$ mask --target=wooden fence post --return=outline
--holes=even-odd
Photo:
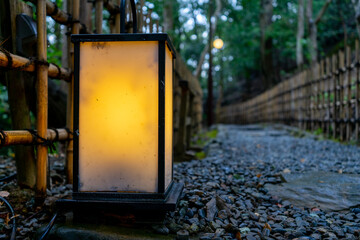
[[[359,56],[360,53],[359,48],[359,40],[356,40],[355,47],[355,58],[356,76],[356,82],[355,80],[356,86],[356,91],[355,98],[356,96],[355,103],[355,140],[358,141],[359,133],[359,108],[360,90],[360,75]]]
[[[332,64],[333,82],[333,125],[332,130],[333,128],[333,138],[335,139],[337,135],[337,129],[338,125],[337,121],[338,115],[337,107],[338,99],[338,76],[339,78],[338,71],[338,67],[337,69],[338,61],[338,54],[334,54],[332,58]]]
[[[346,80],[347,88],[347,95],[345,103],[346,111],[346,141],[349,141],[351,137],[351,126],[352,112],[351,108],[352,102],[352,81],[351,77],[352,71],[350,67],[351,67],[351,50],[349,46],[347,46],[346,49],[346,63],[345,68],[347,72],[347,82]]]
[[[73,129],[73,112],[74,88],[73,90],[74,84],[74,76],[72,76],[72,79],[70,83],[69,82],[68,99],[67,104],[68,102],[67,115],[67,127],[72,133]],[[67,149],[66,168],[67,180],[68,184],[73,182],[73,140],[68,141]],[[72,14],[74,22],[72,28],[72,34],[78,34],[80,29],[80,25],[78,21],[80,14],[80,1],[78,0],[73,0],[72,3],[73,3],[72,8]],[[72,70],[74,69],[74,46],[71,42],[70,47],[70,63],[69,65]]]
[[[37,0],[37,34],[38,38],[37,45],[37,56],[38,60],[37,73],[37,133],[41,138],[47,138],[48,104],[48,66],[46,65],[47,57],[47,50],[46,27],[46,0]],[[43,200],[46,196],[47,178],[48,156],[48,149],[46,145],[39,144],[37,147],[37,171],[36,194],[36,198],[39,200]]]
[[[102,32],[103,13],[103,0],[96,0],[95,9],[95,26],[96,32],[97,34],[101,34]]]

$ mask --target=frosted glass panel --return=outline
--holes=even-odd
[[[171,53],[167,47],[166,48],[165,74],[165,190],[171,182],[172,178],[172,155],[173,145],[172,141],[173,133],[173,69],[172,60],[173,58]]]
[[[86,42],[80,44],[80,80],[79,111],[79,191],[107,191],[130,192],[157,192],[158,160],[158,42],[104,42],[98,43]]]

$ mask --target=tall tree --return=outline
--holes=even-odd
[[[261,77],[264,89],[267,89],[276,82],[274,71],[273,60],[272,52],[273,54],[273,48],[272,37],[268,34],[270,30],[270,27],[272,23],[273,11],[273,5],[272,0],[261,0],[260,21],[260,44],[261,66]]]
[[[309,30],[310,44],[310,52],[311,60],[310,58],[311,63],[316,62],[317,60],[318,49],[317,38],[317,26],[320,22],[323,16],[332,0],[327,0],[318,14],[315,20],[314,21],[313,14],[313,0],[308,0],[307,7],[307,18]]]
[[[220,15],[222,7],[222,5],[221,0],[216,0],[216,8],[214,12],[214,14],[209,14],[210,18],[215,20],[212,22],[211,29],[209,29],[209,34],[211,30],[212,33],[215,33],[217,26],[218,19]],[[202,66],[204,62],[205,58],[206,55],[209,50],[209,44],[211,44],[209,41],[208,42],[204,48],[200,56],[195,73],[195,77],[198,78],[199,78],[202,70]],[[210,38],[210,33],[209,36]],[[213,0],[209,0],[211,1]],[[214,17],[211,17],[212,16]]]
[[[166,1],[165,0],[163,13],[164,25],[164,32],[166,32],[173,31],[174,27],[173,10],[173,2],[172,0],[168,1],[170,0]]]
[[[357,31],[360,39],[360,0],[352,0],[352,4],[354,8],[356,20]]]
[[[300,67],[303,63],[303,49],[302,42],[304,35],[304,0],[298,0],[298,23],[296,41],[296,62],[298,67]]]

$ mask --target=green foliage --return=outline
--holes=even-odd
[[[315,130],[314,133],[314,134],[320,136],[318,135],[323,135],[324,133],[322,128],[319,128]]]
[[[10,129],[11,127],[10,115],[10,111],[8,101],[8,96],[6,87],[0,84],[0,123],[1,129]]]
[[[205,158],[206,156],[205,152],[201,151],[200,152],[196,152],[195,155],[196,159],[200,160]]]

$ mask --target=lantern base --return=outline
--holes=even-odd
[[[164,199],[133,198],[128,198],[108,199],[104,198],[100,199],[80,199],[76,198],[62,199],[57,200],[56,205],[59,210],[75,210],[84,209],[115,210],[132,210],[136,211],[141,210],[146,210],[153,211],[151,210],[173,211],[175,210],[179,199],[183,189],[183,183],[174,183],[168,188],[170,188],[166,198]]]

